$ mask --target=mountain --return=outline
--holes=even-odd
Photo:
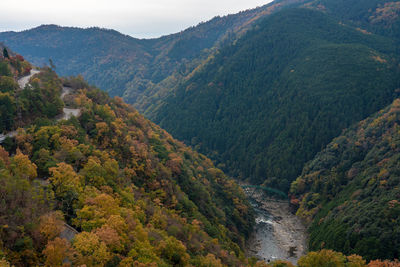
[[[276,3],[222,17],[216,17],[209,21],[190,28],[178,33],[154,39],[138,39],[123,35],[115,31],[97,28],[82,29],[52,25],[44,25],[33,29],[20,32],[6,32],[0,33],[0,41],[3,41],[14,50],[22,55],[34,64],[42,66],[51,59],[57,68],[57,73],[64,76],[81,74],[91,83],[95,84],[112,95],[124,96],[125,100],[135,105],[143,111],[154,101],[147,99],[154,96],[158,99],[172,87],[174,82],[189,74],[206,60],[219,47],[236,39],[264,17],[288,5],[292,5],[304,0],[283,0]]]
[[[122,96],[174,136],[215,160],[220,168],[230,175],[253,183],[292,192],[292,202],[300,204],[297,214],[310,224],[310,249],[325,248],[364,256],[367,260],[381,258],[393,259],[399,257],[397,146],[397,111],[400,83],[400,7],[399,2],[387,0],[285,0],[225,17],[219,17],[176,34],[148,40],[136,39],[114,31],[96,28],[84,29],[48,25],[25,31],[0,33],[0,40],[39,65],[47,64],[49,57],[61,75],[81,74],[112,95]],[[79,255],[99,253],[108,261],[137,261],[141,263],[178,264],[244,264],[243,243],[251,228],[252,213],[240,189],[206,158],[183,145],[119,100],[114,100],[77,78],[60,80],[53,70],[47,69],[31,81],[31,87],[21,91],[12,76],[30,72],[31,65],[11,53],[13,60],[0,63],[0,110],[1,130],[13,137],[15,128],[25,126],[16,137],[5,139],[2,167],[4,195],[19,194],[6,199],[5,220],[1,222],[2,249],[13,264],[30,265],[43,262],[49,257],[42,253],[45,247],[61,247],[54,235],[50,238],[41,233],[40,218],[65,222],[82,233],[82,244],[90,237],[98,245],[88,253],[73,242],[68,246]],[[66,103],[72,108],[84,109],[79,118],[66,123],[56,122]],[[48,197],[34,185],[48,177],[52,191]],[[75,94],[64,101],[59,97],[63,92],[63,84],[73,86]],[[123,231],[113,227],[109,214],[123,218]],[[103,214],[96,213],[104,198],[115,204]],[[59,190],[57,177],[78,177]],[[18,163],[36,167],[19,170]],[[62,211],[64,216],[53,215],[56,210]],[[171,256],[166,246],[175,247]],[[70,259],[79,264],[82,257]],[[24,186],[18,187],[14,179]]]
[[[331,142],[312,160],[305,165],[302,173],[292,185],[291,191],[300,201],[300,207],[296,213],[310,223],[310,249],[314,250],[322,247],[341,251],[347,254],[354,254],[364,255],[367,259],[386,258],[391,259],[400,257],[400,172],[400,99],[396,99],[393,103],[376,114],[352,126]]]
[[[400,5],[398,1],[362,0],[316,0],[314,1],[308,1],[305,6],[316,9],[335,16],[343,22],[352,25],[362,31],[368,31],[373,33],[393,37],[400,41],[400,20],[399,16],[400,12]]]
[[[300,173],[304,164],[309,160],[345,128],[365,118],[389,104],[399,93],[400,86],[397,43],[390,38],[363,32],[346,25],[322,12],[304,8],[284,10],[270,16],[232,45],[220,49],[217,55],[187,80],[178,85],[177,89],[152,111],[150,118],[179,138],[221,163],[221,167],[232,175],[256,183],[266,182],[267,186],[288,190],[290,184]]]
[[[122,96],[151,119],[161,124],[187,143],[195,146],[221,163],[221,167],[233,174],[260,184],[267,179],[269,185],[287,190],[291,181],[299,175],[304,163],[309,160],[345,127],[368,116],[391,102],[397,94],[393,92],[398,86],[396,64],[399,40],[399,10],[398,2],[375,0],[351,0],[347,1],[319,0],[283,0],[237,14],[215,18],[179,33],[155,39],[139,40],[114,31],[96,28],[84,29],[48,25],[21,32],[8,32],[0,33],[1,40],[37,64],[46,64],[50,57],[57,68],[57,72],[63,75],[75,75],[79,73],[111,94]],[[318,11],[305,14],[300,18],[284,9],[301,7]],[[293,15],[301,27],[287,20],[267,19],[272,13],[282,17]],[[196,91],[183,96],[184,88],[193,86],[196,79]],[[315,100],[322,109],[319,113],[316,107],[305,107]],[[210,99],[196,99],[207,91]],[[285,32],[289,36],[283,36],[279,31]],[[260,36],[270,34],[270,39]],[[374,92],[374,82],[379,90]],[[313,20],[304,16],[316,16]],[[237,127],[230,122],[234,119]],[[372,81],[374,74],[378,79]],[[235,73],[234,77],[227,72]]]
[[[389,36],[400,40],[400,22],[399,18],[400,8],[398,2],[392,2],[388,0],[282,0],[276,0],[270,4],[235,14],[222,17],[216,17],[209,21],[190,28],[178,33],[154,39],[138,39],[110,30],[95,28],[84,29],[67,27],[61,27],[54,25],[44,25],[33,29],[20,32],[0,32],[0,40],[38,66],[44,66],[50,58],[57,67],[57,73],[65,76],[81,74],[91,83],[95,84],[112,95],[123,96],[125,100],[132,104],[142,112],[148,111],[146,115],[151,115],[152,110],[161,103],[175,88],[177,84],[205,64],[216,52],[220,48],[233,42],[243,36],[245,32],[254,27],[266,17],[283,9],[300,6],[319,10],[335,17],[345,24],[349,24],[361,31]]]
[[[46,67],[32,73],[29,81],[24,77],[17,80],[13,78],[30,72],[31,66],[21,55],[0,58],[0,91],[2,132],[7,136],[0,140],[0,257],[0,265],[6,266],[3,257],[14,266],[64,266],[68,264],[94,266],[185,266],[189,264],[219,266],[225,265],[236,266],[247,263],[243,253],[244,243],[251,230],[254,219],[252,211],[241,188],[213,165],[208,158],[195,152],[146,119],[120,98],[111,99],[107,94],[87,84],[81,77],[60,79],[52,69]],[[78,117],[64,118],[71,110],[75,110]]]

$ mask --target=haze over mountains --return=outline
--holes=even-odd
[[[144,90],[148,91],[147,96],[155,94],[152,89],[159,91],[157,86],[168,77],[177,79],[188,74],[206,59],[214,48],[225,42],[231,41],[261,18],[270,13],[286,5],[300,0],[286,0],[279,3],[223,17],[217,17],[210,21],[188,29],[179,33],[155,39],[137,39],[120,34],[116,31],[94,28],[85,30],[77,28],[64,28],[53,25],[42,26],[34,29],[17,33],[13,32],[0,33],[0,40],[7,40],[7,44],[16,51],[24,55],[36,65],[47,64],[50,57],[58,68],[57,71],[62,75],[83,74],[89,81],[106,90],[112,95],[123,95],[128,102],[133,103],[143,102],[145,98]]]
[[[47,64],[50,57],[61,75],[81,75],[113,96],[120,96],[177,138],[213,159],[226,173],[236,178],[289,192],[293,205],[299,207],[298,214],[310,225],[310,249],[330,248],[349,254],[356,253],[368,259],[394,259],[400,257],[399,230],[399,190],[398,138],[400,83],[400,2],[385,0],[281,0],[255,9],[224,17],[219,17],[176,34],[154,39],[136,39],[111,30],[69,28],[47,25],[21,32],[0,32],[0,41],[38,65]],[[164,151],[157,142],[152,145],[162,161]],[[237,242],[235,225],[228,242]],[[208,235],[219,235],[212,230],[205,229]],[[230,219],[236,225],[240,221],[235,217]]]

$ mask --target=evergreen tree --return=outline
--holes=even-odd
[[[9,56],[8,52],[6,48],[4,48],[3,51],[3,57],[5,58],[9,58]]]

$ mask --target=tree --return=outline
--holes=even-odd
[[[0,259],[0,267],[10,267],[10,263],[4,258]]]
[[[396,267],[400,266],[400,262],[398,260],[392,261],[385,260],[385,261],[378,260],[374,260],[370,262],[369,261],[368,267]]]
[[[56,70],[56,66],[54,64],[52,59],[50,57],[49,60],[50,67],[54,72]]]
[[[46,259],[45,262],[45,266],[51,267],[68,266],[70,265],[68,264],[64,264],[64,260],[67,258],[72,256],[72,250],[70,244],[67,240],[57,237],[55,240],[49,241],[46,247],[43,251],[43,255],[44,255]]]
[[[334,267],[338,266],[353,267],[362,267],[366,266],[366,262],[361,257],[356,255],[346,256],[341,253],[330,250],[324,250],[326,249],[316,252],[311,252],[304,256],[299,259],[298,264],[299,267],[313,267],[317,266],[322,267]]]
[[[93,266],[104,266],[107,261],[111,259],[111,255],[108,250],[105,243],[100,241],[97,235],[93,233],[83,232],[75,236],[73,243],[74,248],[76,249],[77,253],[76,263],[81,264],[86,264],[88,267]]]
[[[0,92],[0,132],[11,129],[14,123],[14,119],[16,111],[14,97],[12,96],[8,93],[4,93]]]
[[[10,59],[9,54],[6,48],[3,48],[3,56],[4,58],[8,58],[9,60],[9,57]]]
[[[162,258],[166,259],[168,262],[174,266],[186,266],[190,257],[189,256],[186,252],[186,248],[184,244],[180,241],[173,237],[169,237],[165,240],[160,241],[159,245],[157,248]]]
[[[77,216],[74,220],[75,225],[79,226],[85,231],[90,231],[103,225],[106,221],[111,215],[119,215],[120,209],[118,201],[111,196],[103,193],[96,196],[92,198],[85,199],[85,205],[81,209],[77,211]]]
[[[81,183],[81,178],[74,170],[70,165],[64,163],[60,163],[56,165],[58,166],[49,169],[51,176],[49,179],[53,187],[55,194],[56,198],[62,203],[62,208],[65,213],[70,216],[74,213],[73,209],[73,205],[74,201],[78,199],[79,194],[81,193],[83,189]]]
[[[13,157],[11,161],[11,165],[12,173],[16,176],[23,179],[28,179],[32,180],[37,177],[37,166],[33,163],[30,161],[28,156],[23,154],[19,151],[17,151],[17,154]]]
[[[40,219],[39,230],[41,234],[45,236],[47,240],[52,240],[59,236],[63,228],[63,216],[61,212],[60,211],[56,211],[43,215]]]
[[[100,241],[104,242],[112,251],[122,251],[123,247],[121,243],[121,239],[116,230],[107,225],[103,225],[101,228],[97,228],[94,232],[98,237]]]
[[[4,76],[0,76],[0,91],[4,93],[7,92],[12,92],[18,88],[18,85],[13,78],[14,77]]]

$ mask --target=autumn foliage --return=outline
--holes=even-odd
[[[243,251],[245,238],[251,231],[253,216],[242,190],[223,173],[215,168],[210,160],[175,140],[166,132],[146,119],[119,98],[112,99],[98,89],[89,87],[85,83],[65,80],[64,83],[74,86],[72,97],[73,105],[82,110],[80,117],[64,121],[56,121],[54,117],[36,114],[34,119],[25,121],[25,127],[19,129],[16,136],[7,140],[0,149],[0,202],[5,204],[0,205],[0,248],[4,253],[5,262],[18,266],[33,266],[37,265],[54,266],[220,266],[247,264]],[[43,107],[48,106],[54,96],[59,99],[61,82],[52,70],[45,69],[31,82],[34,89],[44,93],[43,97],[34,98]],[[26,101],[27,108],[33,103]]]

